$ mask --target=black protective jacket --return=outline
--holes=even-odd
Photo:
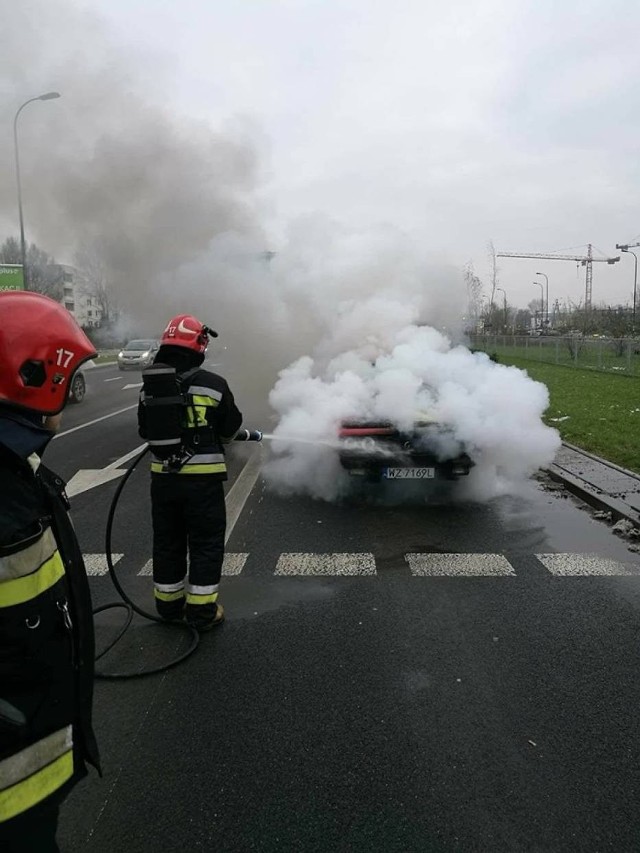
[[[29,461],[0,443],[0,657],[0,824],[30,810],[60,801],[76,781],[86,774],[86,761],[99,769],[99,758],[91,721],[94,667],[94,633],[90,593],[82,556],[67,510],[68,505],[62,480],[43,466],[34,454]]]
[[[183,446],[190,455],[175,473],[183,475],[196,474],[206,474],[215,479],[226,480],[227,474],[224,447],[236,434],[242,425],[242,415],[237,407],[232,393],[225,379],[219,375],[201,367],[185,370],[186,364],[160,353],[155,363],[165,363],[175,368],[181,378],[181,388],[185,399],[182,430]],[[151,410],[145,405],[145,393],[143,388],[138,409],[139,434],[144,439],[148,438],[148,418]],[[151,472],[156,473],[168,473],[163,461],[152,446]]]

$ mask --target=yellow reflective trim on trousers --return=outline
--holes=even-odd
[[[187,593],[186,598],[187,604],[195,605],[199,605],[213,603],[217,601],[218,596],[218,592],[204,595],[199,595],[191,593]]]
[[[55,792],[73,776],[73,753],[70,748],[67,752],[40,770],[34,773],[27,778],[5,789],[0,792],[0,822],[8,820],[28,810]]]
[[[173,592],[164,592],[154,589],[154,595],[156,599],[163,601],[175,601],[184,598],[184,590]]]
[[[226,473],[227,469],[225,463],[220,463],[186,464],[177,472],[165,472],[161,463],[151,462],[151,471],[154,473],[167,473],[190,474],[203,474]]]
[[[64,576],[64,567],[58,550],[35,571],[28,575],[14,579],[0,582],[0,608],[18,605],[33,599],[51,587]]]

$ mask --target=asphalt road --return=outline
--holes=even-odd
[[[533,483],[520,496],[496,499],[487,504],[386,507],[353,503],[336,505],[272,495],[259,477],[230,535],[222,594],[228,618],[184,664],[161,675],[132,681],[96,683],[96,727],[102,751],[104,778],[93,775],[76,788],[62,811],[60,839],[63,851],[164,851],[399,851],[636,851],[640,849],[639,769],[640,567],[637,556],[577,502]],[[139,446],[135,423],[138,375],[104,367],[90,372],[85,403],[67,409],[60,436],[51,445],[44,460],[69,480],[80,469],[101,469]],[[129,593],[143,606],[152,607],[147,471],[143,461],[128,482],[116,515],[113,544],[119,574]],[[71,511],[88,561],[95,604],[117,598],[104,571],[104,522],[115,487],[115,481],[74,496]],[[160,664],[185,646],[182,632],[135,621],[117,648],[99,665],[114,670]],[[244,463],[269,449],[243,447],[232,450],[230,489],[243,475]],[[116,610],[97,616],[99,643],[105,643],[122,617]]]

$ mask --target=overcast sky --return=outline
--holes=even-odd
[[[293,218],[317,210],[348,226],[366,227],[386,222],[414,236],[438,259],[462,265],[471,260],[482,279],[488,279],[487,243],[491,239],[499,251],[583,253],[591,241],[596,256],[617,255],[615,243],[640,241],[640,3],[629,0],[441,0],[224,0],[72,0],[105,18],[126,53],[135,56],[136,87],[181,115],[196,117],[219,129],[241,125],[260,149],[259,192],[263,226],[274,249]],[[584,270],[569,262],[500,259],[500,279],[511,304],[525,305],[541,292],[531,283],[537,270],[549,275],[550,298],[584,299]],[[633,257],[623,255],[618,265],[594,264],[593,301],[630,302],[633,288]],[[33,94],[13,92],[13,100]]]

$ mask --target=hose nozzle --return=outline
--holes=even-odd
[[[253,441],[258,442],[262,441],[263,435],[262,430],[255,430],[241,429],[235,436],[234,440],[239,441]]]

